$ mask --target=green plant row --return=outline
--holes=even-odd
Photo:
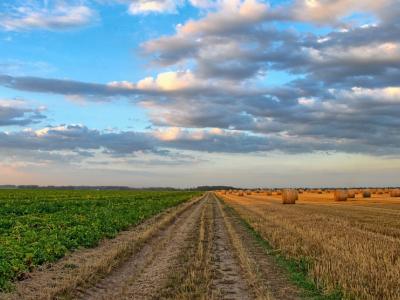
[[[12,289],[12,282],[18,279],[25,273],[46,262],[53,262],[64,256],[67,251],[83,247],[95,247],[101,239],[114,237],[118,232],[138,223],[160,212],[165,209],[179,204],[198,194],[197,192],[164,191],[71,191],[49,190],[0,190],[0,291],[6,291]]]

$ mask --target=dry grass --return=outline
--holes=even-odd
[[[275,195],[267,197],[266,193],[243,197],[231,195],[227,197],[222,196],[230,205],[266,239],[277,249],[287,256],[297,258],[307,258],[314,262],[310,265],[309,274],[317,284],[324,287],[328,291],[334,290],[338,287],[342,290],[346,298],[371,299],[400,299],[400,199],[389,197],[388,194],[374,195],[370,198],[364,199],[362,194],[357,194],[354,199],[343,202],[334,202],[332,193],[328,194],[308,193],[299,194],[299,199],[296,206],[285,206],[280,204],[281,197]]]

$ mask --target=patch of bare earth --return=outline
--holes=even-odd
[[[237,250],[233,246],[225,221],[225,216],[223,215],[221,210],[214,195],[212,195],[213,199],[212,203],[213,207],[215,221],[213,247],[213,259],[215,274],[212,283],[212,294],[220,296],[224,299],[253,299],[253,294],[249,287],[248,282],[245,277],[245,273],[243,272],[236,253],[231,250]]]
[[[213,193],[208,193],[203,197],[170,210],[119,236],[113,240],[105,241],[99,248],[78,251],[47,269],[34,272],[30,278],[18,284],[16,293],[9,295],[9,299],[195,299],[298,299],[298,290],[288,282],[285,275],[264,252],[232,211],[227,209]]]

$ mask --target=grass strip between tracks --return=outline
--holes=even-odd
[[[289,276],[289,280],[302,290],[302,297],[306,299],[323,300],[338,300],[343,298],[342,292],[338,289],[335,291],[328,294],[324,294],[323,287],[318,287],[308,275],[308,269],[313,262],[306,258],[298,259],[285,257],[279,249],[274,249],[270,243],[266,240],[245,220],[241,216],[235,209],[227,204],[224,200],[220,198],[224,204],[226,210],[237,217],[246,229],[254,238],[264,251],[268,255],[274,258],[275,262],[282,268],[288,272]]]

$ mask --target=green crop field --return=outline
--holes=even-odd
[[[10,289],[13,281],[34,267],[41,264],[54,261],[64,256],[67,251],[81,247],[94,247],[103,237],[112,238],[120,231],[138,223],[147,218],[158,213],[167,208],[181,203],[198,194],[197,192],[162,191],[81,191],[38,190],[0,190],[0,291]]]

